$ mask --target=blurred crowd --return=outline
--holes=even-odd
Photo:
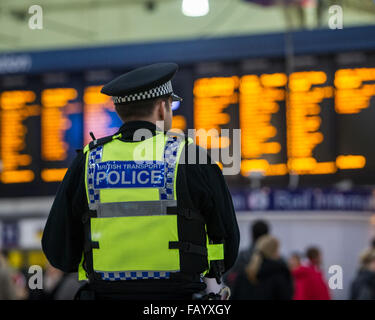
[[[259,220],[251,224],[250,233],[252,241],[249,247],[240,253],[235,265],[224,277],[224,282],[232,291],[231,299],[236,300],[331,300],[331,295],[327,280],[322,269],[323,258],[320,248],[313,246],[306,248],[305,253],[292,253],[288,259],[283,259],[280,255],[280,241],[270,234],[270,229],[267,221]],[[351,285],[349,300],[375,300],[375,239],[360,255],[357,274]]]
[[[322,269],[323,258],[320,248],[313,246],[309,247],[302,253],[293,253],[286,259],[280,256],[280,241],[271,234],[269,224],[262,220],[256,220],[250,227],[251,242],[248,248],[240,252],[237,261],[231,270],[224,275],[223,281],[232,291],[231,299],[236,300],[331,300],[331,295],[327,280]],[[0,253],[0,300],[72,300],[79,289],[85,282],[79,282],[76,273],[66,274],[48,264],[43,272],[42,289],[35,289],[31,290],[28,284],[30,277],[26,270],[16,270],[9,265],[6,252]],[[348,299],[355,300],[375,300],[375,240],[360,254],[357,274],[352,282]]]
[[[28,274],[28,270],[17,270],[9,265],[6,252],[0,252],[0,300],[73,300],[77,291],[84,284],[78,281],[78,277],[76,273],[67,274],[55,268],[48,263],[42,275],[41,289],[30,289],[29,281],[32,274]]]

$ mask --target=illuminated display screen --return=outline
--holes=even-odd
[[[41,93],[41,104],[42,108],[41,117],[41,157],[48,167],[53,163],[52,168],[43,168],[41,171],[41,177],[44,182],[61,181],[67,170],[66,166],[61,168],[59,164],[66,164],[71,146],[79,146],[79,142],[75,143],[74,139],[76,130],[81,128],[79,121],[79,117],[81,113],[81,105],[77,100],[78,94],[76,89],[72,88],[55,88],[51,89],[44,89]]]
[[[336,172],[335,162],[333,161],[334,154],[328,150],[319,153],[319,148],[323,148],[329,141],[332,137],[331,130],[323,132],[323,123],[329,119],[329,113],[332,112],[332,104],[326,102],[333,97],[333,90],[332,86],[327,85],[327,73],[323,71],[305,71],[292,73],[289,78],[289,98],[287,108],[287,135],[288,157],[288,169],[297,174],[331,174]]]
[[[1,159],[2,163],[1,181],[3,184],[22,183],[32,183],[35,179],[35,173],[32,165],[35,160],[28,144],[32,142],[30,135],[30,127],[32,127],[32,119],[40,115],[40,106],[36,104],[36,93],[30,90],[14,90],[12,91],[4,91],[0,94],[1,118]]]
[[[96,137],[104,137],[115,133],[121,125],[121,122],[116,113],[111,99],[110,97],[101,93],[100,92],[102,85],[97,86],[89,86],[84,89],[84,144],[89,143],[92,139],[90,136],[90,132],[94,132]]]
[[[371,140],[375,133],[372,121],[375,117],[375,106],[372,98],[375,94],[375,68],[374,59],[370,54],[363,62],[364,66],[354,68],[338,63],[341,58],[305,56],[296,58],[296,65],[290,74],[286,74],[285,61],[258,59],[242,62],[236,66],[221,64],[207,64],[201,68],[204,72],[196,72],[193,92],[194,96],[194,124],[196,128],[205,130],[197,133],[198,138],[209,134],[207,148],[226,148],[233,143],[225,137],[220,137],[220,133],[213,137],[209,132],[210,128],[220,129],[228,127],[241,129],[241,175],[248,176],[259,174],[269,178],[294,174],[301,176],[306,183],[317,181],[313,177],[320,177],[325,184],[334,183],[337,179],[350,178],[357,182],[375,183],[375,153],[372,149]],[[344,61],[350,61],[350,53]]]
[[[253,171],[259,171],[267,175],[283,175],[287,174],[287,167],[285,161],[285,142],[282,135],[285,131],[283,124],[285,120],[285,88],[287,81],[287,76],[283,73],[272,73],[274,74],[248,75],[241,76],[240,90],[240,102],[239,106],[240,112],[241,143],[242,159],[241,170],[244,175],[248,174]]]
[[[262,174],[272,186],[273,181],[286,186],[288,174],[298,174],[305,183],[316,181],[319,185],[330,184],[342,179],[351,179],[360,184],[375,183],[375,152],[372,142],[375,132],[375,54],[365,53],[361,61],[351,59],[349,53],[345,56],[311,56],[297,57],[293,71],[288,75],[284,59],[257,59],[234,62],[201,63],[182,67],[173,82],[174,91],[185,99],[180,103],[174,103],[173,128],[184,131],[195,128],[198,144],[211,150],[234,147],[232,136],[223,135],[221,129],[241,129],[241,174],[231,180],[245,181],[243,177]],[[6,76],[0,77],[0,197],[54,194],[78,150],[91,141],[90,131],[98,138],[115,133],[122,124],[110,98],[100,93],[103,84],[125,71],[96,70],[88,72]]]
[[[231,120],[230,114],[226,112],[227,107],[238,103],[238,93],[234,91],[238,88],[238,77],[232,76],[234,77],[224,77],[202,78],[195,81],[194,88],[194,122],[197,133],[198,144],[207,148],[226,148],[230,145],[229,137],[220,137],[220,129],[229,124]],[[212,132],[210,135],[210,129]]]

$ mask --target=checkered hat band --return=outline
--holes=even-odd
[[[159,86],[146,91],[133,94],[125,96],[113,96],[112,99],[114,103],[121,103],[137,101],[145,100],[149,99],[154,98],[168,94],[173,93],[172,85],[171,81],[167,81],[169,82],[163,84]]]

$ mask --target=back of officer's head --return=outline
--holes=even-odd
[[[250,228],[250,231],[253,243],[255,243],[261,236],[269,234],[269,226],[267,222],[263,220],[257,220],[253,222]]]
[[[171,127],[172,121],[172,109],[171,111],[172,98],[168,95],[153,99],[138,101],[122,103],[116,103],[115,106],[116,111],[123,122],[136,121],[148,121],[154,123],[157,121],[164,121],[164,130],[168,131]]]

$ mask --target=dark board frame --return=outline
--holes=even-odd
[[[29,74],[53,71],[80,71],[95,68],[128,68],[143,64],[166,61],[173,61],[180,64],[188,64],[200,61],[213,61],[218,60],[222,61],[261,57],[279,57],[284,55],[286,50],[286,33],[274,33],[260,35],[213,38],[204,38],[192,40],[159,42],[153,42],[142,44],[112,45],[87,48],[21,52],[12,52],[0,54],[0,74],[12,74],[16,73]],[[367,27],[352,27],[339,30],[321,29],[306,31],[290,32],[290,38],[293,42],[294,54],[323,54],[362,50],[375,50],[375,26]]]

